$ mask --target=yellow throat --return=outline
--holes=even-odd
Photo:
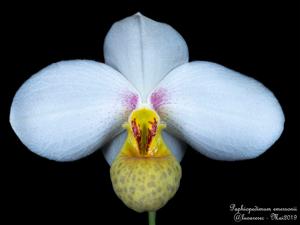
[[[163,140],[161,132],[167,125],[160,123],[160,118],[156,112],[148,108],[141,108],[133,111],[129,117],[128,122],[124,124],[124,128],[126,128],[128,133],[126,140],[117,156],[113,162],[110,170],[110,174],[114,190],[118,197],[130,208],[138,212],[151,211],[156,211],[165,205],[169,199],[173,197],[179,186],[181,175],[181,169],[180,165]]]

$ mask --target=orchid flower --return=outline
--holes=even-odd
[[[111,165],[110,174],[113,188],[118,197],[130,208],[138,212],[155,212],[166,204],[175,194],[180,185],[181,173],[180,162],[184,155],[186,143],[195,150],[212,159],[231,161],[255,158],[267,150],[281,135],[284,125],[284,115],[280,105],[272,92],[256,80],[215,63],[200,61],[188,62],[188,47],[182,36],[169,25],[155,21],[138,13],[113,24],[105,39],[104,46],[105,64],[89,60],[72,60],[55,63],[43,69],[28,79],[16,93],[11,107],[10,122],[14,131],[27,148],[39,155],[55,161],[72,161],[87,156],[102,147],[105,159]]]

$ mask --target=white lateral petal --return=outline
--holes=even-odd
[[[121,124],[127,120],[128,115],[137,103],[138,96],[135,90],[121,74],[107,65],[92,61],[84,60],[72,60],[55,63],[45,68],[26,81],[17,92],[12,103],[10,115],[10,122],[12,127],[22,142],[33,152],[47,158],[59,161],[69,161],[78,159],[90,154],[97,149],[105,142],[121,131]]]
[[[149,97],[149,101],[159,113],[164,121],[166,121],[168,130],[189,143],[192,147],[210,158],[221,160],[238,160],[254,158],[261,154],[271,146],[280,136],[283,130],[284,124],[284,115],[280,105],[272,92],[257,81],[251,78],[217,64],[208,62],[191,62],[183,65],[175,69],[168,74]]]
[[[125,141],[127,136],[127,132],[125,131],[120,134],[116,137],[115,137],[113,141],[106,145],[103,149],[103,153],[105,158],[107,162],[108,162],[110,166],[117,155],[120,151]],[[174,155],[177,159],[179,161],[181,161],[185,153],[186,145],[182,142],[166,132],[163,131],[162,135],[165,142]]]
[[[117,136],[109,143],[103,147],[103,153],[105,158],[109,165],[113,165],[112,164],[113,161],[120,151],[125,141],[127,136],[127,132],[125,131],[123,132]]]
[[[113,24],[105,39],[104,46],[104,51],[105,63],[113,67],[122,73],[139,90],[142,95],[142,98],[145,99],[149,93],[170,70],[184,63],[188,62],[188,48],[182,36],[170,26],[166,24],[157,22],[144,16],[138,13]]]
[[[164,140],[166,144],[172,152],[176,158],[179,162],[182,160],[185,153],[186,148],[186,144],[167,132],[163,131],[162,134]]]

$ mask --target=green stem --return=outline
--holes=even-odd
[[[148,217],[149,225],[155,225],[156,212],[154,211],[149,211],[148,213]]]

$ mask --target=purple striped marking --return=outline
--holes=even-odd
[[[158,107],[160,107],[168,102],[168,98],[167,91],[166,89],[161,88],[157,90],[152,93],[151,96],[150,100],[153,107],[156,111],[160,108]]]

